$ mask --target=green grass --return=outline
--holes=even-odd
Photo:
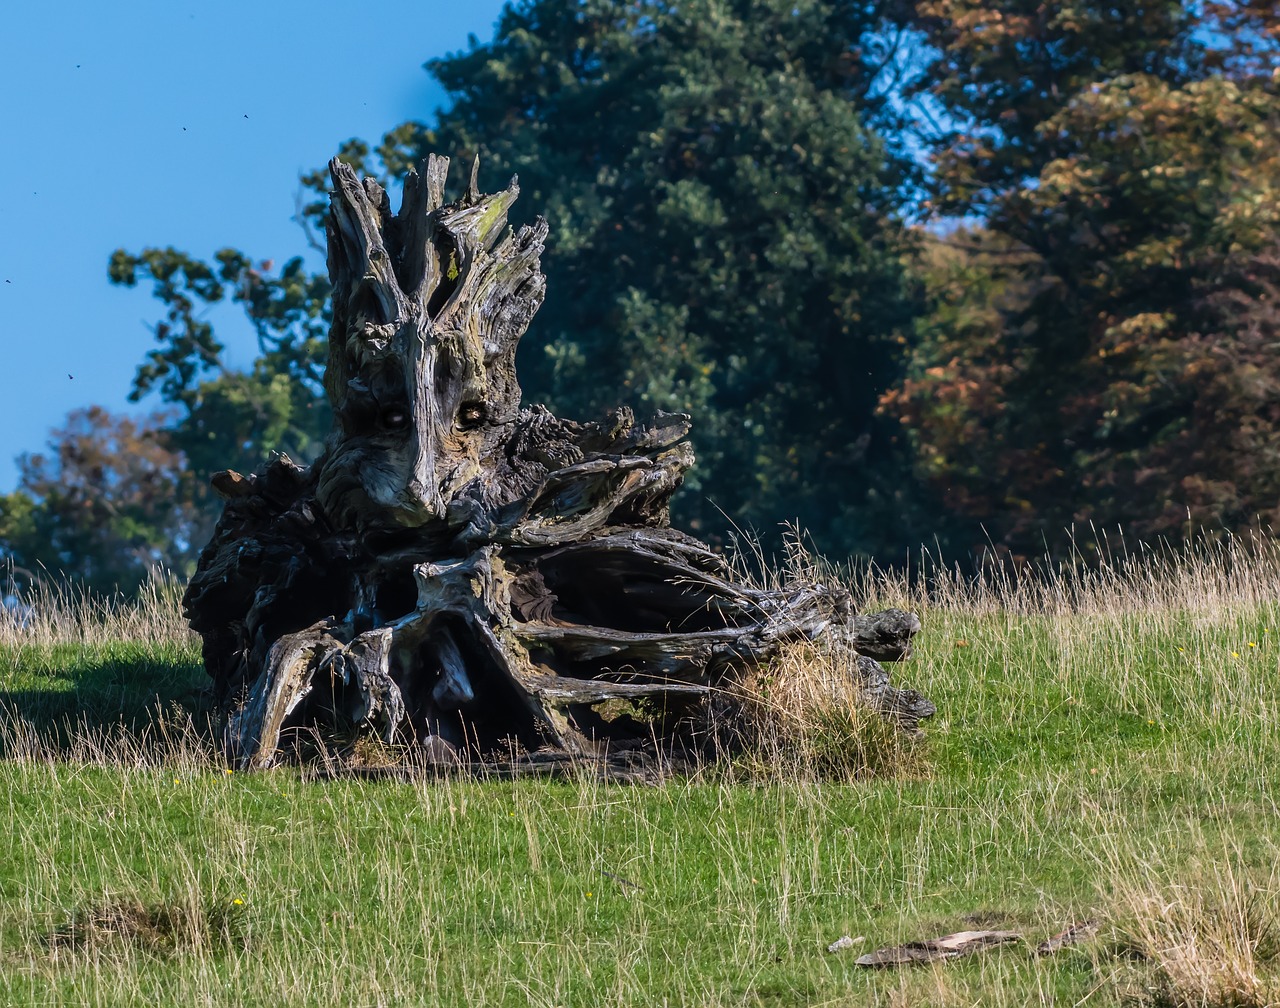
[[[22,647],[0,645],[0,709],[30,721],[43,737],[66,738],[68,727],[104,727],[118,725],[137,728],[152,721],[156,707],[174,703],[193,706],[207,683],[199,657],[188,642],[155,644],[135,642],[63,643]]]
[[[575,781],[310,781],[298,770],[226,774],[209,739],[173,710],[201,682],[197,650],[172,628],[146,644],[113,642],[109,630],[71,642],[14,635],[0,649],[0,691],[10,711],[0,718],[0,805],[8,827],[0,836],[0,1004],[204,1005],[924,1005],[1227,1004],[1189,995],[1185,976],[1150,949],[1179,947],[1138,896],[1152,892],[1171,907],[1190,893],[1251,891],[1272,923],[1278,811],[1272,767],[1280,763],[1280,579],[1267,562],[1246,569],[1185,563],[1173,576],[1133,569],[1070,599],[955,587],[924,599],[884,582],[879,604],[910,603],[925,619],[915,658],[894,671],[939,705],[917,774],[840,784],[805,780],[744,783],[718,771],[648,789]],[[871,972],[852,965],[861,950],[975,926],[1016,927],[1033,943],[1088,915],[1108,922],[1097,941],[1039,960],[1017,945],[937,966]],[[1269,1004],[1271,975],[1258,945],[1259,995],[1236,1004]],[[855,950],[829,955],[824,948],[843,934],[867,939]],[[1154,933],[1144,962],[1116,954],[1121,942],[1137,947]],[[76,731],[54,731],[73,708],[81,721]],[[1210,931],[1218,918],[1195,902]]]

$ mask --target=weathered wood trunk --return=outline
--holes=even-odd
[[[906,655],[919,622],[907,614],[855,619],[845,591],[813,583],[769,591],[744,583],[705,545],[668,527],[668,502],[693,462],[687,415],[662,414],[642,425],[624,408],[595,424],[560,420],[540,406],[521,410],[514,361],[516,346],[545,295],[539,260],[548,229],[542,220],[513,232],[505,220],[518,188],[481,196],[474,167],[464,196],[443,202],[448,160],[432,156],[409,176],[398,215],[380,187],[335,159],[328,237],[334,311],[325,386],[337,421],[322,458],[305,469],[278,455],[253,477],[226,472],[213,478],[226,509],[183,600],[227,719],[228,752],[244,768],[266,767],[300,746],[330,748],[366,735],[476,756],[514,748],[584,754],[609,747],[701,745],[709,696],[789,638],[813,638],[838,625],[870,655],[895,660]],[[877,704],[913,726],[932,706],[873,672],[866,683]],[[601,703],[637,700],[652,717],[644,722],[601,714]]]

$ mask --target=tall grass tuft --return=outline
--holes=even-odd
[[[784,646],[769,663],[751,670],[730,690],[728,747],[736,751],[735,764],[753,778],[851,781],[860,779],[918,776],[928,765],[924,738],[906,732],[868,707],[857,692],[856,653],[843,646],[797,641]]]
[[[1210,861],[1173,870],[1150,860],[1133,861],[1113,876],[1111,898],[1116,926],[1123,948],[1141,962],[1142,992],[1138,999],[1154,1008],[1272,1008],[1280,1003],[1280,884],[1275,866],[1264,878],[1242,865],[1238,852],[1228,851]]]
[[[161,647],[175,646],[190,647],[195,639],[181,613],[180,600],[185,584],[169,572],[157,571],[135,596],[103,595],[71,583],[37,579],[20,594],[21,606],[13,608],[0,607],[0,646],[25,646],[48,647],[60,644],[111,644],[127,641],[145,642]]]
[[[716,729],[719,743],[733,756],[732,766],[752,779],[853,781],[862,779],[915,776],[923,772],[927,762],[922,738],[914,731],[908,733],[870,708],[859,693],[858,655],[838,633],[811,641],[788,641],[766,662],[749,670],[726,688]],[[742,536],[730,556],[739,578],[755,587],[783,595],[823,594],[849,586],[851,574],[810,551],[800,530],[787,528],[782,556],[767,559],[754,537]],[[881,575],[864,573],[861,594]]]
[[[190,951],[218,951],[247,946],[247,905],[242,897],[203,898],[191,891],[164,902],[145,903],[135,896],[106,901],[78,910],[39,935],[53,953],[126,954],[136,951],[164,955]]]

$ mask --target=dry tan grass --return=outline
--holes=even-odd
[[[238,897],[210,902],[193,891],[169,901],[146,904],[133,895],[83,908],[54,925],[40,936],[54,954],[64,951],[79,954],[128,954],[135,951],[157,954],[171,954],[187,949],[214,949],[245,944],[245,899]]]
[[[737,764],[751,775],[783,780],[809,779],[840,780],[911,776],[924,772],[927,764],[920,742],[868,708],[857,692],[856,655],[847,649],[799,641],[785,646],[769,664],[752,670],[731,692],[734,741],[744,750]]]
[[[1257,608],[1280,599],[1280,540],[1264,534],[1207,536],[1181,545],[1155,548],[1141,544],[1129,550],[1117,532],[1115,544],[1096,534],[1088,547],[1072,547],[1063,558],[1016,562],[1006,561],[952,563],[926,550],[910,560],[909,571],[861,565],[844,574],[867,610],[894,605],[922,612],[953,612],[971,615],[1029,616],[1112,615],[1178,612],[1217,613],[1224,607]]]
[[[1244,867],[1240,851],[1225,846],[1209,858],[1176,868],[1162,864],[1159,851],[1140,859],[1122,847],[1111,851],[1109,898],[1119,950],[1139,960],[1129,981],[1135,1000],[1160,1008],[1274,1008],[1280,1004],[1280,876],[1275,865],[1264,875]]]
[[[180,772],[220,768],[226,763],[208,718],[195,715],[175,704],[160,711],[144,724],[91,724],[81,719],[58,725],[56,732],[25,717],[23,711],[0,707],[0,752],[5,760],[20,764],[62,764],[121,769],[160,768]]]
[[[1072,549],[1065,559],[1030,562],[952,563],[924,549],[906,567],[836,566],[808,552],[799,533],[788,536],[786,555],[770,564],[750,542],[737,549],[740,570],[762,585],[841,582],[850,587],[864,612],[896,605],[922,613],[956,612],[971,615],[1115,615],[1148,612],[1219,612],[1225,603],[1253,609],[1280,599],[1280,540],[1260,534],[1206,538],[1178,547],[1115,547],[1098,535],[1089,549]],[[171,575],[158,574],[135,599],[107,597],[37,581],[24,599],[34,611],[25,622],[8,610],[0,609],[0,644],[94,643],[133,640],[186,644],[195,640],[179,610],[183,584]]]
[[[127,641],[152,643],[160,647],[192,645],[196,640],[181,613],[180,599],[185,585],[172,575],[157,573],[134,598],[103,596],[72,587],[64,587],[48,581],[38,581],[23,592],[22,601],[28,609],[25,613],[0,607],[0,646],[31,646],[46,647],[62,644],[109,644]]]

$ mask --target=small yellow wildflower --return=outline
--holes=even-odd
[[[244,900],[238,897],[232,900],[232,904],[238,906],[244,905]]]
[[[1240,656],[1239,652],[1233,651],[1232,650],[1231,655],[1234,658],[1239,658]]]
[[[589,891],[585,893],[586,897],[587,898],[591,898],[593,897],[593,893]]]
[[[1154,725],[1156,722],[1152,719],[1148,719],[1147,723],[1149,724],[1147,725]]]
[[[172,782],[176,785],[180,783],[180,778],[175,777]]]
[[[1248,647],[1253,648],[1257,647],[1257,646],[1256,642],[1254,642],[1250,641],[1249,643],[1248,641]]]
[[[229,768],[225,768],[227,769],[224,769],[224,774],[229,775],[233,774],[233,770]]]

